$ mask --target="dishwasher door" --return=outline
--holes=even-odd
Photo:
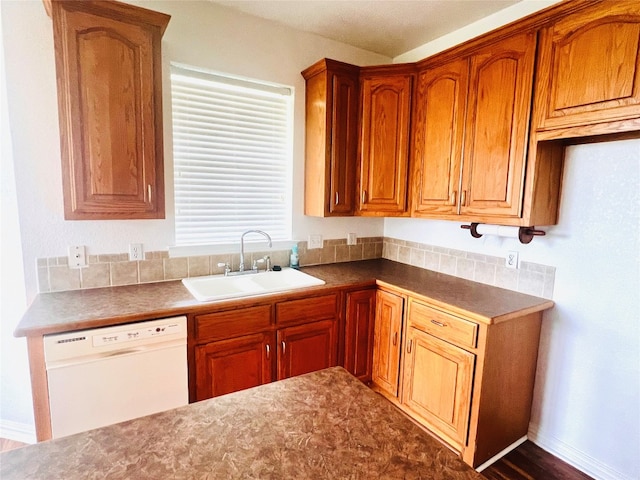
[[[186,317],[175,317],[145,322],[45,336],[45,360],[48,382],[52,437],[56,438],[182,406],[188,404],[188,384],[186,342]]]

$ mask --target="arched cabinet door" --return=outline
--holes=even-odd
[[[603,2],[580,11],[566,17],[541,31],[538,70],[536,87],[537,129],[542,130],[592,124],[608,121],[637,118],[640,114],[640,4],[634,0],[619,0],[614,2]]]

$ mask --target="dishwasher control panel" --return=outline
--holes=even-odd
[[[105,333],[101,333],[96,335],[92,335],[92,345],[95,347],[118,344],[131,341],[171,335],[181,332],[182,326],[176,322],[170,322],[165,324],[157,324],[150,326],[123,331]]]

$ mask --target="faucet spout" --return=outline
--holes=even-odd
[[[244,255],[244,236],[250,233],[255,233],[263,235],[267,239],[269,248],[273,247],[272,246],[272,240],[270,236],[265,232],[261,230],[249,230],[244,232],[241,236],[241,243],[240,258],[239,271],[242,272],[245,270]]]

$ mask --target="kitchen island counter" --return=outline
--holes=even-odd
[[[214,478],[307,479],[483,479],[480,475],[466,465],[452,452],[407,418],[387,401],[370,390],[340,367],[328,369],[200,402],[165,412],[14,450],[0,454],[0,476],[3,480],[124,478],[147,479],[169,478],[178,479]]]

